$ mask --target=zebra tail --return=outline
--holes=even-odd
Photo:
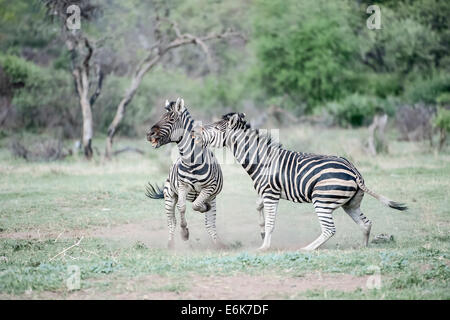
[[[356,181],[359,187],[363,192],[367,193],[375,198],[384,204],[389,207],[397,210],[404,211],[408,209],[406,205],[405,204],[396,202],[391,200],[384,196],[378,194],[374,192],[367,188],[362,180],[358,177]]]
[[[147,184],[146,189],[145,195],[150,198],[153,199],[164,199],[164,193],[163,188],[162,188],[155,184],[155,186],[154,186],[150,183]]]

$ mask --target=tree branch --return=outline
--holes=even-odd
[[[147,56],[139,63],[134,71],[132,81],[124,96],[120,102],[113,120],[108,128],[105,154],[106,158],[111,158],[112,152],[112,142],[117,129],[125,114],[127,107],[132,100],[145,74],[157,64],[167,52],[178,47],[190,44],[198,45],[206,55],[208,66],[211,67],[211,58],[209,49],[205,42],[215,39],[223,39],[233,37],[239,37],[246,40],[243,34],[233,31],[229,29],[222,33],[212,33],[208,35],[200,37],[187,33],[182,33],[177,23],[164,17],[156,16],[155,35],[156,43],[149,48]],[[170,29],[174,31],[176,38],[164,45],[163,37],[163,33],[161,29],[162,22],[169,23]]]
[[[88,53],[87,53],[83,62],[83,65],[86,71],[86,75],[89,76],[89,63],[93,53],[93,49],[89,41],[85,36],[84,38],[84,43],[87,49],[88,49]]]

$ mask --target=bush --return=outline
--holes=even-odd
[[[357,94],[353,94],[337,102],[331,102],[326,105],[326,110],[333,116],[335,123],[343,127],[369,125],[376,112],[384,111],[386,107],[382,101],[374,97]]]
[[[29,87],[35,86],[39,84],[41,79],[40,74],[40,68],[34,64],[23,59],[19,57],[11,55],[0,55],[0,64],[7,75],[10,78],[12,83],[21,83]]]
[[[439,36],[427,25],[419,22],[409,17],[403,17],[399,14],[399,10],[393,11],[387,8],[382,8],[382,28],[375,32],[371,30],[363,30],[360,38],[361,52],[364,62],[377,72],[393,72],[403,75],[416,71],[424,72],[430,70],[434,64],[434,53],[439,47]]]
[[[402,93],[403,89],[401,80],[398,74],[392,73],[369,73],[361,75],[359,81],[355,85],[358,91],[363,94],[374,96],[382,98],[386,98],[390,96],[396,96]]]
[[[434,120],[434,124],[437,128],[450,132],[450,110],[448,109],[443,108],[439,108],[435,118]]]
[[[63,70],[56,70],[52,68],[47,68],[41,67],[20,57],[11,55],[0,55],[0,64],[5,73],[12,83],[19,84],[20,89],[14,90],[13,94],[12,104],[16,112],[17,126],[28,129],[55,127],[59,126],[63,128],[65,136],[72,136],[76,130],[78,125],[73,112],[78,109],[78,102],[74,93],[73,81],[70,73]]]
[[[439,149],[440,151],[443,147],[446,141],[447,137],[447,135],[450,131],[450,109],[443,108],[439,108],[435,118],[434,121],[434,126],[439,129],[440,135],[439,145]]]
[[[400,133],[400,139],[408,141],[420,141],[426,139],[430,140],[430,144],[432,141],[432,128],[431,121],[435,112],[435,108],[421,104],[411,105],[405,105],[398,108],[396,115],[396,119],[397,127]]]
[[[436,102],[440,105],[445,106],[450,105],[450,92],[446,92],[441,94],[437,97]]]
[[[252,41],[256,51],[256,55],[259,62],[255,69],[255,73],[259,83],[270,96],[284,96],[296,103],[304,102],[308,103],[308,111],[312,111],[313,107],[323,102],[341,98],[348,93],[354,79],[353,63],[358,57],[358,51],[357,38],[353,29],[356,17],[350,4],[343,2],[336,3],[331,1],[319,0],[298,1],[294,0],[284,1],[260,0],[255,3],[253,24],[254,30]]]
[[[22,158],[28,161],[53,161],[63,159],[68,156],[72,154],[72,150],[68,149],[64,149],[62,141],[53,139],[39,140],[35,139],[35,141],[27,146],[26,146],[21,142],[17,140],[13,140],[10,145],[10,149],[12,153],[15,157]]]
[[[410,82],[407,86],[404,95],[405,99],[411,103],[417,103],[422,102],[428,104],[436,104],[439,102],[437,100],[441,95],[450,93],[450,74],[446,73],[439,73],[441,74],[436,74],[428,78],[419,78],[414,81]]]

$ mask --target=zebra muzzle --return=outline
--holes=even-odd
[[[158,135],[159,130],[151,128],[153,129],[151,131],[147,133],[147,140],[151,143],[152,147],[156,148],[159,146],[159,142],[160,138]]]

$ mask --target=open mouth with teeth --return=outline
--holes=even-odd
[[[159,138],[157,137],[151,137],[148,139],[151,144],[153,148],[155,148],[159,147]]]
[[[153,148],[157,148],[161,145],[160,144],[161,137],[156,134],[152,133],[151,133],[147,135],[147,139],[151,144]]]

